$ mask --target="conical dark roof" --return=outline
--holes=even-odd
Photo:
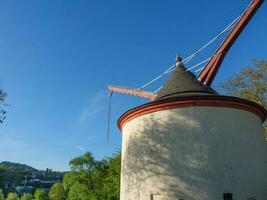
[[[216,95],[217,93],[210,87],[205,86],[204,84],[197,80],[195,75],[189,71],[186,71],[186,68],[181,65],[178,65],[170,77],[159,92],[155,100],[168,99],[180,97],[190,96],[201,95]]]

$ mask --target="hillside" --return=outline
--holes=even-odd
[[[5,168],[11,170],[17,171],[32,172],[38,172],[38,170],[34,168],[24,164],[10,162],[8,161],[4,161],[0,163],[0,168]]]
[[[5,161],[0,163],[0,188],[2,188],[7,191],[15,191],[19,193],[26,191],[31,191],[35,189],[40,187],[46,189],[48,189],[53,183],[57,182],[61,182],[64,174],[63,172],[55,172],[50,169],[43,170],[39,170],[27,165],[23,164]]]

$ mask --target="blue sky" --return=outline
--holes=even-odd
[[[239,14],[245,9],[250,0],[236,0],[214,1],[210,0],[194,1],[176,0],[156,1],[126,0],[106,1],[80,0],[76,1],[64,0],[40,0],[16,1],[2,0],[0,4],[0,75],[1,87],[5,89],[8,94],[7,103],[9,103],[7,120],[0,127],[0,161],[7,160],[27,164],[40,169],[51,168],[55,170],[67,170],[70,159],[81,154],[85,151],[92,151],[97,159],[113,154],[120,149],[121,135],[116,126],[116,122],[119,116],[128,109],[145,101],[139,98],[120,95],[114,95],[111,122],[111,134],[109,144],[106,139],[107,115],[107,85],[112,84],[133,87],[137,87],[161,73],[164,69],[172,64],[177,53],[185,57],[200,47],[224,28]],[[235,44],[227,56],[215,81],[214,85],[236,73],[243,67],[249,65],[251,59],[267,59],[267,4],[264,4]],[[208,50],[191,62],[189,67],[206,57],[214,51],[219,41]],[[162,84],[162,80],[146,89],[153,90]]]

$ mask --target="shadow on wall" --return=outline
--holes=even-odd
[[[126,193],[131,193],[135,198],[139,199],[142,192],[148,193],[148,191],[158,193],[162,193],[166,197],[170,198],[197,199],[204,199],[208,196],[206,195],[207,187],[211,185],[204,176],[214,176],[209,169],[213,159],[210,154],[220,143],[214,143],[210,144],[203,136],[205,128],[205,123],[200,125],[198,121],[202,114],[201,112],[196,113],[192,111],[180,111],[179,115],[171,110],[159,115],[155,114],[145,116],[140,118],[134,128],[134,131],[128,135],[126,147],[124,153],[122,171],[125,181],[125,189]],[[157,188],[157,191],[153,191],[153,188]],[[213,173],[220,173],[219,170]],[[214,133],[212,137],[217,137]],[[148,188],[150,183],[152,187]]]

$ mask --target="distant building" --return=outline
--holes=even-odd
[[[34,188],[32,187],[34,186],[15,186],[15,190],[18,194],[29,193],[27,192],[32,192]]]

